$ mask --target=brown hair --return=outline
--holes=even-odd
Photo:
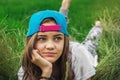
[[[22,66],[25,72],[24,73],[23,80],[28,80],[26,79],[31,80],[39,80],[39,78],[42,72],[40,68],[31,62],[32,56],[31,58],[32,50],[34,49],[37,39],[36,41],[37,37],[37,33],[36,33],[30,37],[27,37],[26,40],[26,45],[24,53],[22,62]],[[73,72],[71,68],[70,59],[68,59],[69,49],[69,38],[68,36],[64,36],[64,48],[61,56],[53,65],[53,70],[55,71],[53,71],[51,76],[53,76],[58,80],[65,80],[65,79],[69,80],[73,80],[74,74],[73,76]],[[58,67],[56,68],[54,68],[54,65]],[[48,20],[47,22],[52,20],[47,19]]]

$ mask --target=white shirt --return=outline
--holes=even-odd
[[[75,42],[70,42],[70,49],[72,57],[72,62],[71,60],[72,66],[73,71],[75,75],[75,76],[74,80],[85,80],[93,76],[94,74],[95,76],[95,67],[93,65],[93,61],[94,63],[93,59],[94,60],[92,55],[91,55],[89,51],[87,51],[87,50],[82,44]]]
[[[70,50],[69,48],[71,56],[72,60],[71,58],[72,69],[75,75],[74,79],[72,80],[85,80],[93,76],[94,74],[95,76],[95,67],[93,65],[93,61],[94,63],[93,58],[89,52],[88,50],[87,52],[87,50],[84,46],[79,43],[75,42],[70,42]],[[24,69],[23,71],[22,66],[19,70],[18,75],[18,80],[22,80],[22,79],[24,73]]]

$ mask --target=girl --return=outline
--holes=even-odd
[[[34,14],[32,16],[30,20],[27,36],[27,41],[22,63],[22,67],[20,69],[18,74],[19,80],[88,80],[95,74],[95,70],[94,68],[96,65],[95,60],[96,62],[95,54],[93,56],[90,54],[95,53],[95,52],[96,42],[94,46],[93,42],[94,43],[90,38],[96,37],[97,34],[100,33],[101,29],[99,27],[98,22],[97,24],[90,32],[85,41],[81,44],[80,44],[76,42],[69,42],[69,38],[67,30],[67,25],[66,20],[64,16],[67,12],[66,9],[62,8],[60,10],[64,15],[61,14],[61,13],[51,10],[41,11]],[[90,35],[94,33],[96,32],[98,33],[94,35]],[[90,47],[91,45],[92,47],[92,48]]]
[[[93,66],[90,64],[88,59],[83,52],[78,49],[81,47],[77,47],[79,48],[74,50],[72,54],[69,50],[69,38],[67,30],[67,25],[65,17],[61,13],[51,10],[44,10],[46,11],[41,11],[34,14],[32,16],[30,20],[27,36],[27,42],[25,52],[23,57],[22,66],[24,73],[23,80],[47,80],[51,79],[56,80],[66,80],[64,79],[71,80],[84,80],[88,79],[95,74],[95,70]],[[77,54],[74,53],[81,51]],[[75,63],[77,65],[72,65]],[[77,69],[77,73],[76,71]]]

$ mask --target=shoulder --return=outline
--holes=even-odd
[[[76,42],[70,42],[70,47],[69,51],[73,57],[73,59],[76,58],[80,58],[80,61],[84,61],[82,62],[87,61],[90,63],[90,64],[94,66],[94,58],[91,54],[89,50],[88,52],[88,50],[85,46],[80,43]]]
[[[75,80],[82,80],[80,79],[85,80],[89,78],[95,74],[95,69],[91,64],[89,58],[87,57],[85,51],[86,53],[86,48],[85,50],[84,45],[83,47],[80,43],[76,42],[70,42],[70,51],[72,58],[71,60],[72,68],[75,74]]]
[[[85,62],[89,63],[89,61],[87,57],[85,51],[86,53],[86,50],[80,43],[76,42],[70,42],[70,49],[69,50],[71,54],[72,58],[72,64],[75,64],[76,64],[82,67],[84,65],[82,65],[84,62],[87,63]],[[80,64],[77,64],[78,62]],[[75,65],[73,65],[73,66],[74,66]]]
[[[70,42],[70,49],[69,50],[71,54],[72,55],[77,58],[78,57],[79,58],[83,58],[85,55],[86,50],[84,46],[83,46],[78,42]]]

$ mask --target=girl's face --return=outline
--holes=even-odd
[[[59,59],[62,54],[64,45],[64,34],[60,32],[54,31],[49,31],[47,32],[38,32],[37,41],[36,45],[35,46],[35,47],[38,51],[40,55],[41,56],[50,62],[53,63]],[[41,25],[47,26],[52,25],[56,25],[56,23],[55,22],[52,22],[48,23],[44,23]]]

